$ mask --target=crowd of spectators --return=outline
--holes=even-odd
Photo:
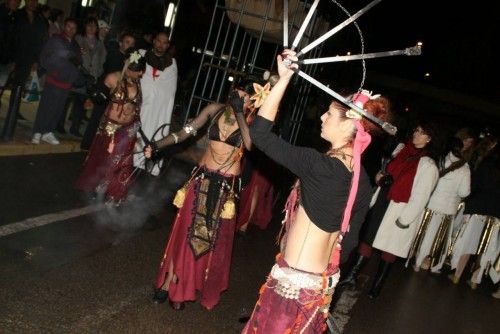
[[[93,105],[91,97],[91,87],[104,80],[107,74],[123,70],[126,51],[134,47],[137,40],[146,51],[152,47],[152,39],[138,38],[137,33],[127,29],[110,34],[111,28],[109,24],[100,18],[97,10],[87,9],[84,17],[78,19],[70,17],[60,9],[38,4],[38,0],[26,0],[24,6],[20,8],[21,0],[6,0],[0,7],[0,94],[6,89],[11,89],[10,103],[29,93],[35,93],[40,101],[35,117],[32,140],[33,145],[42,142],[58,146],[61,136],[75,140],[81,140],[82,149],[88,149],[94,137],[99,122],[103,113],[103,106]],[[36,92],[30,91],[30,82],[34,76],[41,83]],[[17,111],[17,120],[26,120],[22,113]],[[17,95],[15,87],[20,87]],[[68,120],[71,125],[66,127]]]

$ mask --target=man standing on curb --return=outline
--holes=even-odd
[[[45,84],[38,109],[33,129],[32,144],[39,144],[41,140],[53,145],[58,145],[59,141],[53,133],[64,109],[70,90],[76,82],[79,77],[79,67],[82,61],[80,49],[74,39],[77,29],[77,22],[73,19],[69,18],[64,21],[63,32],[50,38],[44,47],[40,58],[41,66],[47,71]]]

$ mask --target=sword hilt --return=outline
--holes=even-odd
[[[408,56],[417,56],[422,54],[422,51],[421,46],[417,45],[418,46],[410,47],[405,49],[404,54]]]

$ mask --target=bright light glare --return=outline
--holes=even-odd
[[[175,7],[173,3],[169,3],[166,16],[165,18],[164,25],[166,27],[170,27],[172,22],[172,19],[174,12]]]
[[[93,3],[93,0],[82,0],[81,2],[81,6],[84,7],[91,7]]]

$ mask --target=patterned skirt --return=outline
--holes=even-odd
[[[103,116],[96,135],[88,153],[81,172],[75,184],[76,189],[86,192],[91,192],[102,193],[107,201],[119,202],[125,199],[129,188],[133,180],[132,176],[133,172],[133,153],[136,141],[137,134],[140,124],[137,120],[125,125],[120,125]]]
[[[249,320],[241,333],[247,334],[252,333],[274,333],[278,334],[285,333],[323,333],[326,329],[326,320],[328,316],[328,312],[334,290],[340,276],[339,270],[330,266],[326,271],[320,274],[312,273],[292,268],[286,262],[279,254],[267,280],[261,288],[260,297]]]
[[[160,266],[156,284],[157,289],[164,285],[171,263],[176,279],[172,280],[167,288],[170,300],[176,302],[192,301],[196,300],[196,291],[200,292],[200,304],[208,309],[213,308],[219,301],[221,293],[227,289],[228,285],[236,218],[225,219],[221,218],[221,213],[228,198],[234,177],[230,175],[224,175],[202,167],[189,184],[183,206],[179,209],[168,240]]]

